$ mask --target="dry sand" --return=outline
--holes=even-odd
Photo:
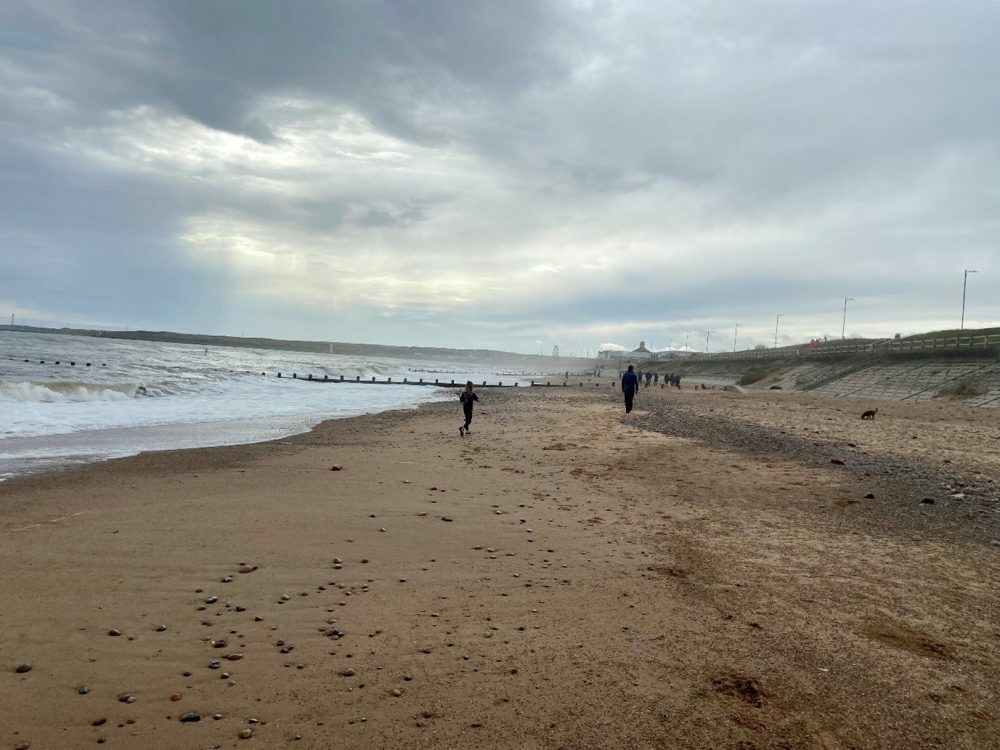
[[[644,390],[637,412],[625,419],[618,399],[606,388],[485,392],[469,437],[460,439],[457,403],[327,423],[306,435],[259,445],[152,454],[0,485],[0,748],[208,748],[217,747],[386,748],[999,748],[1000,738],[1000,488],[1000,432],[995,414],[937,403],[921,406],[882,404],[875,423],[859,421],[857,404],[770,393],[744,396],[713,391]]]

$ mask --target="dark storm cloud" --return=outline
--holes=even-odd
[[[275,137],[269,126],[254,115],[255,104],[266,95],[302,93],[353,107],[385,130],[408,137],[447,138],[447,132],[420,124],[419,112],[440,105],[444,109],[467,98],[509,96],[540,81],[558,77],[569,68],[549,51],[563,32],[566,19],[545,4],[521,0],[488,6],[454,0],[420,3],[300,1],[292,5],[238,0],[157,2],[143,1],[94,4],[71,2],[16,4],[5,12],[5,41],[27,68],[43,69],[47,86],[94,113],[144,104],[161,104],[210,127],[266,140]]]
[[[859,334],[948,324],[955,315],[954,284],[964,268],[978,268],[973,319],[985,324],[999,316],[997,266],[1000,147],[997,138],[1000,5],[967,0],[944,6],[897,1],[848,7],[836,2],[504,2],[271,2],[225,1],[45,2],[6,2],[0,11],[0,232],[9,273],[0,284],[0,300],[15,308],[55,310],[68,317],[140,319],[150,326],[211,330],[233,319],[268,335],[324,335],[316,321],[324,311],[357,314],[353,338],[471,345],[489,344],[531,350],[539,337],[592,346],[609,335],[630,339],[740,323],[764,339],[776,313],[786,313],[788,335],[815,336],[846,296],[855,296]]]

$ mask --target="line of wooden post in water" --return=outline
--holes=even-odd
[[[394,380],[390,376],[384,380],[378,380],[375,375],[368,379],[362,379],[360,375],[352,379],[345,378],[343,375],[331,377],[327,374],[320,377],[314,377],[311,373],[304,377],[299,377],[298,373],[292,373],[291,378],[308,382],[329,383],[348,383],[378,385],[403,384],[408,385],[440,387],[465,387],[465,382],[457,382],[453,379],[446,381],[440,379],[428,380],[420,379],[412,380],[405,377],[401,380]],[[514,388],[519,387],[519,382],[507,383],[506,386],[502,380],[492,384],[485,380],[480,383],[474,383],[475,387],[482,388]],[[570,387],[569,381],[557,382],[554,385],[552,381],[540,382],[531,379],[529,387]],[[588,384],[579,381],[575,386],[582,387]],[[276,377],[281,378],[286,377],[279,371]],[[601,382],[595,382],[593,387],[600,387]],[[614,387],[616,382],[611,380],[610,385]],[[262,372],[261,376],[267,374]]]
[[[58,366],[64,363],[61,360],[55,360],[50,363]],[[68,361],[68,366],[76,366],[78,362],[74,361]],[[81,364],[87,367],[92,367],[92,362],[81,363]],[[39,360],[38,363],[41,364],[47,364],[47,360]],[[26,358],[22,361],[29,364],[32,360]],[[105,367],[108,365],[105,363],[101,363],[100,366]]]
[[[465,382],[457,382],[453,379],[446,382],[439,379],[429,380],[420,379],[412,380],[405,377],[401,380],[394,380],[390,376],[384,380],[377,380],[376,376],[364,380],[359,376],[349,380],[342,375],[331,378],[328,374],[321,377],[315,377],[311,374],[301,378],[296,373],[292,373],[291,378],[308,382],[333,383],[348,383],[381,385],[400,384],[424,386],[451,387],[465,387]],[[490,383],[483,381],[474,385],[481,388],[510,388],[519,386],[518,382],[504,384],[504,382]],[[553,387],[552,381],[540,382],[530,379],[530,387]],[[561,383],[555,382],[554,387],[570,387],[570,382],[565,380]],[[50,364],[58,365],[63,364],[62,360],[54,360]],[[76,366],[77,361],[68,361],[69,366]],[[588,384],[578,381],[577,386],[582,387]],[[47,360],[39,360],[38,364],[47,364]],[[286,377],[278,371],[277,378]],[[86,362],[84,366],[91,367],[92,362]],[[594,387],[600,387],[600,382],[594,382]],[[107,363],[100,363],[100,367],[106,367]],[[616,382],[611,380],[610,385],[614,387]],[[266,372],[260,372],[261,376],[266,376]],[[25,363],[32,361],[24,358]]]

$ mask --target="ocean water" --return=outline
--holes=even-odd
[[[0,331],[0,481],[19,473],[158,450],[258,442],[306,431],[323,420],[416,406],[421,403],[455,398],[443,388],[406,385],[367,385],[355,383],[316,383],[290,377],[292,373],[317,378],[388,378],[494,381],[499,377],[486,366],[229,347],[213,347],[76,336]]]

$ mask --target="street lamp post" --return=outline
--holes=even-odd
[[[777,314],[776,317],[775,333],[774,342],[774,348],[777,348],[778,326],[779,319],[785,314]]]
[[[737,343],[738,329],[740,324],[736,322],[734,332],[734,350],[733,348],[734,354],[737,350]]]
[[[842,341],[846,338],[845,334],[846,330],[846,319],[847,305],[849,301],[855,301],[855,298],[845,298],[844,305],[843,319],[842,328]]]
[[[977,273],[976,270],[965,269],[964,274],[963,288],[961,321],[960,330],[964,330],[964,320],[966,301],[967,278],[970,273]]]
[[[710,331],[706,331],[706,353],[709,353],[710,347],[710,335],[711,331],[709,330]]]

